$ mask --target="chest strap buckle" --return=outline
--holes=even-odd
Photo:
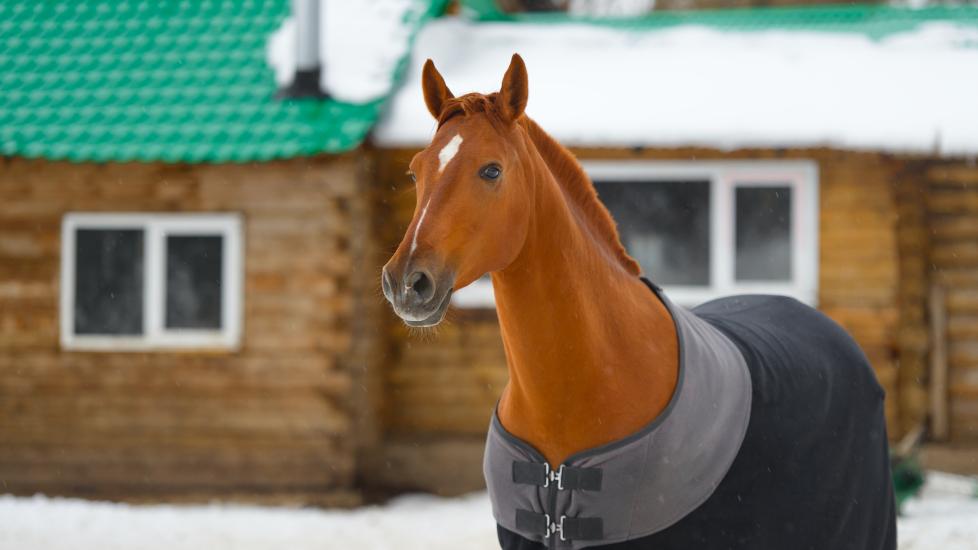
[[[585,468],[562,465],[556,470],[550,468],[549,464],[529,462],[514,461],[512,469],[513,482],[519,484],[527,484],[547,488],[554,482],[559,490],[579,490],[600,491],[602,487],[602,470],[598,468]]]
[[[558,470],[554,471],[554,470],[550,468],[549,464],[545,464],[547,473],[547,476],[545,482],[544,487],[549,487],[549,483],[556,481],[558,490],[563,490],[562,479],[565,466],[561,465]]]
[[[598,540],[603,538],[603,520],[599,518],[593,518],[569,517],[565,515],[561,515],[558,521],[554,521],[549,514],[541,514],[521,509],[517,509],[516,514],[516,526],[518,530],[531,533],[542,533],[542,537],[546,540],[555,535],[559,536],[561,541],[574,540]]]

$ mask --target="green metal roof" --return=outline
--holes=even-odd
[[[309,100],[275,101],[276,83],[264,57],[268,38],[288,13],[288,0],[0,0],[0,155],[91,161],[238,162],[342,152],[358,146],[376,121],[386,97],[362,104]],[[527,14],[510,17],[498,11],[493,0],[461,0],[465,8],[478,19],[552,24],[584,22],[628,30],[657,29],[689,23],[740,31],[777,29],[859,33],[876,37],[914,28],[924,22],[941,21],[978,25],[978,7],[932,7],[917,10],[861,5],[678,12],[654,12],[646,17],[623,19],[582,19],[559,15]],[[430,18],[442,12],[449,0],[415,0],[404,21],[412,35]],[[406,50],[391,82],[398,82],[408,55]]]
[[[310,100],[275,101],[276,85],[272,71],[265,62],[265,48],[269,36],[289,13],[289,0],[0,0],[0,155],[94,161],[239,162],[347,151],[359,145],[377,118],[385,97],[365,104]],[[414,33],[427,18],[443,11],[447,0],[416,0],[404,20]],[[402,74],[406,50],[396,72]]]
[[[700,25],[723,30],[740,31],[795,30],[859,33],[875,39],[899,32],[911,30],[924,23],[942,21],[978,26],[978,5],[964,6],[934,6],[918,9],[895,7],[884,5],[821,5],[797,7],[751,8],[715,10],[677,11],[653,11],[643,17],[615,18],[597,18],[577,17],[562,13],[533,13],[505,14],[497,6],[495,0],[460,0],[465,13],[476,20],[550,24],[582,23],[599,25],[628,30],[648,30],[683,25]]]

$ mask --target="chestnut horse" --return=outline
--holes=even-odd
[[[866,504],[826,504],[824,498],[804,494],[813,479],[834,480],[826,489],[855,484],[848,473],[799,472],[772,477],[763,491],[750,485],[766,483],[750,466],[771,469],[777,460],[803,460],[786,451],[778,456],[759,450],[767,416],[791,416],[766,409],[767,395],[758,394],[763,368],[743,368],[753,350],[730,334],[672,306],[658,289],[641,278],[640,268],[621,245],[615,223],[596,195],[593,185],[573,155],[524,114],[528,96],[528,76],[522,59],[515,54],[497,93],[454,96],[430,60],[424,66],[422,80],[425,103],[439,126],[429,146],[412,158],[409,173],[416,183],[417,207],[403,239],[382,273],[382,289],[397,315],[412,327],[436,326],[444,317],[453,292],[490,273],[510,378],[497,405],[493,429],[531,464],[513,468],[513,478],[501,481],[534,483],[535,471],[543,472],[530,498],[539,513],[520,510],[517,519],[498,517],[500,542],[505,548],[536,548],[539,543],[573,548],[620,542],[614,548],[800,548],[894,548],[895,536],[884,432],[880,440],[881,392],[863,358],[856,371],[869,389],[851,400],[864,399],[874,432],[870,451],[850,450],[873,468],[872,487],[859,489]],[[703,496],[677,507],[676,517],[654,528],[626,527],[626,535],[609,536],[610,518],[601,523],[553,517],[563,467],[593,483],[582,482],[569,507],[580,506],[601,483],[595,468],[572,468],[574,456],[588,449],[611,449],[661,422],[681,393],[684,349],[679,327],[705,334],[734,355],[744,375],[739,406],[745,412],[739,426],[718,430],[738,459],[712,468],[721,477],[731,468],[723,482],[689,481],[703,485]],[[832,332],[815,310],[796,303],[787,306],[786,320]],[[859,362],[862,355],[833,332],[845,350],[844,361]],[[683,499],[681,485],[674,495],[657,493],[658,500]],[[800,508],[789,504],[793,495],[812,504]],[[644,504],[635,501],[623,513],[632,514]],[[717,397],[698,405],[716,408]],[[494,501],[494,513],[509,508]],[[692,382],[686,382],[690,395],[697,395]],[[605,471],[606,489],[615,483]],[[806,335],[788,334],[781,342]],[[823,535],[828,522],[834,536]],[[689,427],[708,432],[707,424]],[[677,449],[691,446],[688,437]],[[847,525],[860,524],[856,534]],[[723,418],[708,423],[724,426]],[[680,451],[673,459],[687,460]]]

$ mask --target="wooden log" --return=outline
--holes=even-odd
[[[928,195],[928,209],[933,214],[973,214],[978,213],[978,189],[970,189],[966,190],[956,190],[944,192],[933,192]]]
[[[821,284],[819,291],[819,306],[824,307],[835,307],[843,305],[852,305],[858,307],[891,305],[896,299],[896,290],[895,285],[881,285],[873,287],[865,287],[861,285],[852,285],[848,287],[841,286],[842,280],[836,280],[828,284]]]
[[[948,356],[951,363],[955,365],[969,365],[978,364],[978,341],[967,340],[957,341],[951,341],[948,345]]]
[[[978,167],[961,164],[955,164],[953,165],[937,165],[927,171],[927,178],[934,182],[947,182],[959,185],[971,185],[978,186]]]
[[[973,443],[969,444],[965,443],[960,445],[948,444],[925,444],[920,451],[921,464],[926,469],[954,473],[961,475],[978,475],[978,449]]]
[[[420,437],[410,438],[401,437],[392,439],[383,445],[377,457],[372,457],[367,461],[366,468],[374,485],[400,491],[424,491],[446,496],[456,496],[485,488],[482,473],[482,457],[485,444],[484,437],[471,437],[427,438]],[[451,464],[452,468],[444,468],[445,464]]]
[[[413,409],[410,415],[402,414],[392,415],[387,418],[389,429],[396,433],[431,434],[457,434],[484,435],[489,424],[493,408],[493,403],[487,403],[481,408],[469,404]]]
[[[947,303],[948,313],[953,316],[960,316],[978,315],[978,288],[968,288],[952,288],[947,291]]]
[[[957,366],[951,365],[952,369],[949,369],[949,383],[954,386],[959,388],[972,387],[978,387],[978,363],[970,366]]]
[[[274,487],[263,486],[215,487],[161,485],[151,487],[122,484],[101,484],[96,486],[77,483],[32,484],[8,484],[3,491],[13,495],[29,497],[39,493],[45,495],[139,504],[212,504],[216,501],[227,504],[253,505],[296,508],[303,507],[340,508],[351,508],[363,505],[364,501],[361,491],[354,489],[308,483],[293,487],[284,486]]]
[[[325,453],[336,453],[346,449],[348,432],[332,433],[319,427],[311,429],[299,429],[293,426],[278,430],[253,430],[217,429],[205,430],[142,427],[137,424],[107,429],[82,425],[72,426],[66,420],[63,426],[26,426],[15,432],[5,432],[3,444],[11,448],[16,446],[24,450],[38,449],[52,455],[93,452],[115,453],[124,452],[128,449],[150,454],[161,454],[172,458],[180,456],[184,450],[193,453],[235,453],[250,452],[254,453],[269,452],[273,454],[278,450],[288,452],[320,450]]]
[[[484,384],[473,384],[468,388],[446,386],[442,387],[425,387],[419,384],[411,386],[395,388],[391,389],[392,397],[396,402],[407,404],[413,410],[419,410],[423,408],[434,409],[446,406],[475,407],[481,410],[487,408],[491,409],[498,399],[503,387]]]
[[[929,346],[929,335],[926,328],[916,323],[899,329],[896,339],[901,349],[919,351],[923,352],[927,350]]]
[[[967,403],[968,411],[974,411],[978,405],[972,406],[972,402],[978,402],[978,385],[972,385],[969,380],[963,383],[957,383],[949,385],[948,394],[952,400],[958,403],[957,410],[963,410],[962,405]],[[975,417],[978,418],[978,413]]]
[[[952,388],[949,413],[951,430],[950,439],[956,443],[961,444],[967,442],[978,443],[978,389],[970,388]]]
[[[472,386],[505,382],[507,377],[505,358],[500,358],[494,363],[485,362],[462,371],[447,371],[443,368],[416,369],[404,368],[393,370],[388,378],[388,383],[395,387],[430,387],[436,381],[447,386],[445,391],[454,392],[466,385]]]
[[[938,285],[933,285],[929,299],[929,305],[931,324],[931,339],[932,345],[930,371],[930,434],[933,440],[940,441],[947,439],[949,432],[948,403],[948,374],[946,324],[946,299],[944,289]]]
[[[180,394],[154,397],[132,393],[120,395],[78,395],[34,400],[30,395],[13,395],[0,400],[0,433],[12,438],[14,434],[38,430],[44,433],[67,431],[116,433],[121,430],[146,430],[164,432],[226,433],[287,432],[291,429],[306,431],[321,430],[325,433],[347,433],[351,420],[339,405],[322,398],[287,395],[260,397],[231,395],[220,399],[195,398]]]
[[[978,240],[967,240],[963,241],[938,241],[934,243],[931,253],[931,258],[934,263],[941,266],[971,266],[978,267]]]
[[[300,459],[279,458],[266,463],[249,459],[231,463],[221,463],[217,464],[191,461],[177,464],[166,464],[158,461],[142,464],[135,464],[123,462],[95,462],[91,460],[84,463],[40,462],[10,464],[0,457],[0,474],[10,483],[34,486],[48,484],[64,484],[83,483],[87,485],[124,484],[132,488],[166,486],[192,488],[227,488],[300,486],[306,484],[342,486],[349,485],[353,478],[343,479],[338,477],[327,467],[333,459],[328,454]]]
[[[344,396],[350,389],[350,374],[338,368],[329,356],[305,356],[301,355],[237,357],[186,354],[177,362],[167,355],[145,354],[120,355],[116,354],[38,352],[22,354],[9,350],[0,354],[0,394],[8,396],[18,393],[59,394],[148,392],[155,395],[171,393],[220,399],[229,394],[250,395],[257,398],[290,391],[295,395],[309,395],[311,391],[321,395]]]
[[[978,219],[971,216],[956,216],[954,217],[938,217],[933,219],[930,224],[933,235],[936,240],[941,241],[973,240],[978,239]]]
[[[978,287],[978,267],[974,266],[966,267],[957,267],[941,266],[941,269],[934,274],[935,279],[948,288],[969,287]]]
[[[949,317],[948,330],[948,335],[951,339],[964,341],[969,340],[974,341],[978,341],[978,315],[957,315]]]

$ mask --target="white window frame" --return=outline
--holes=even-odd
[[[74,350],[141,351],[160,349],[237,349],[240,344],[242,329],[243,279],[243,240],[241,216],[233,213],[198,213],[176,214],[141,213],[67,213],[62,219],[60,328],[62,348]],[[74,318],[76,259],[75,237],[77,229],[131,229],[143,231],[143,335],[80,335],[74,333]],[[196,329],[173,329],[165,327],[165,279],[166,267],[165,238],[174,235],[215,235],[222,235],[222,326],[220,330]]]
[[[674,181],[678,179],[709,181],[711,186],[710,223],[711,268],[709,286],[662,285],[674,303],[691,306],[722,296],[751,293],[779,294],[793,297],[815,307],[818,297],[819,242],[819,184],[817,163],[806,160],[777,161],[761,160],[727,161],[612,161],[583,161],[582,166],[592,179],[602,181],[634,181],[641,182]],[[792,281],[788,283],[772,281],[736,281],[735,274],[736,237],[735,232],[735,190],[741,186],[748,187],[771,186],[788,186],[792,189],[791,216]],[[478,280],[452,297],[456,307],[481,308],[494,307],[494,297],[490,281]]]

